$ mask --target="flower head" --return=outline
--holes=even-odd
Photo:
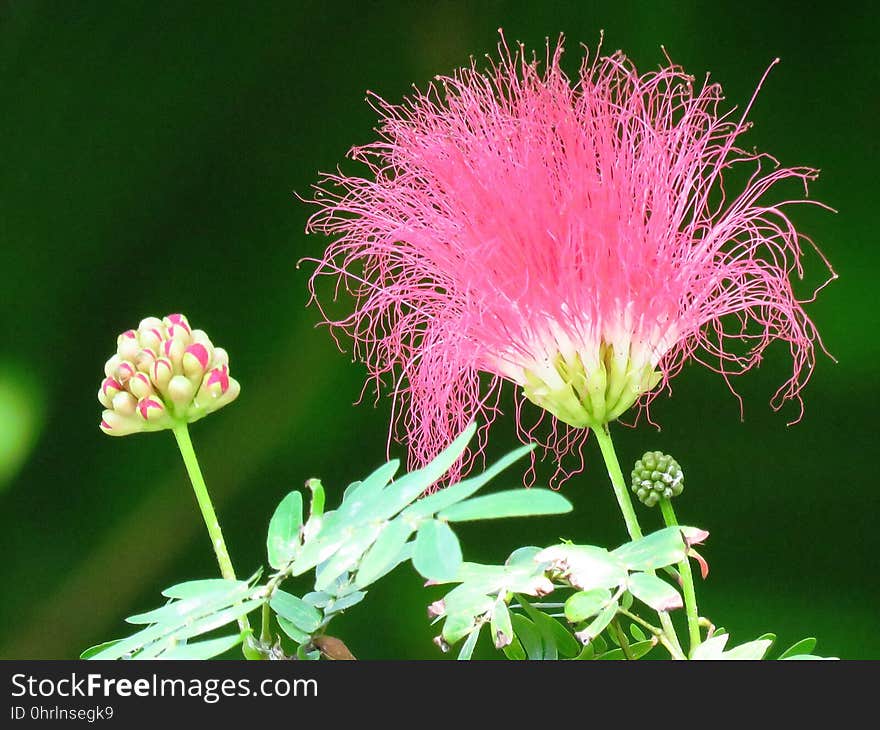
[[[377,384],[391,376],[397,425],[402,426],[414,466],[428,461],[478,414],[488,423],[496,413],[501,382],[510,381],[553,419],[547,446],[559,456],[579,451],[588,430],[616,419],[636,404],[648,403],[689,358],[699,361],[728,378],[757,366],[766,347],[776,339],[787,344],[793,360],[792,374],[775,395],[773,407],[798,396],[812,369],[818,335],[788,279],[801,272],[803,239],[784,211],[798,200],[766,201],[768,191],[789,179],[805,185],[817,175],[813,169],[780,167],[772,157],[742,149],[737,140],[749,127],[744,116],[721,111],[722,88],[707,81],[700,85],[673,63],[641,75],[621,52],[583,61],[573,81],[561,68],[562,41],[539,62],[502,44],[499,61],[482,71],[472,64],[396,105],[371,97],[380,118],[379,141],[352,150],[351,157],[367,166],[366,176],[326,175],[319,186],[309,229],[333,237],[310,282],[315,297],[318,278],[330,275],[355,295],[355,310],[341,320],[324,316],[335,330],[349,336]],[[524,438],[532,433],[519,400],[516,417]],[[752,166],[735,193],[732,170]]]
[[[117,351],[105,364],[105,376],[98,393],[98,399],[104,407],[100,427],[107,435],[121,436],[139,432],[171,428],[180,423],[193,422],[233,401],[240,392],[240,384],[229,376],[228,356],[225,350],[214,346],[204,331],[191,329],[186,317],[180,314],[171,314],[162,319],[151,317],[142,320],[137,329],[124,331],[117,339]]]

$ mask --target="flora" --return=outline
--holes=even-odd
[[[351,151],[366,175],[327,174],[319,185],[309,228],[332,238],[310,280],[311,293],[336,337],[349,340],[379,389],[386,382],[395,405],[391,427],[409,447],[409,472],[395,479],[400,463],[392,459],[346,489],[334,510],[327,509],[325,489],[317,478],[298,489],[285,496],[269,521],[266,548],[268,567],[243,580],[236,575],[187,429],[189,424],[233,401],[241,389],[229,374],[229,357],[181,314],[149,319],[119,336],[99,393],[103,432],[114,435],[169,429],[176,437],[223,576],[187,582],[163,590],[167,604],[127,620],[143,629],[86,651],[84,658],[211,658],[239,646],[248,659],[352,659],[351,647],[327,631],[334,617],[365,600],[371,585],[406,561],[430,584],[452,586],[427,612],[440,629],[434,644],[467,660],[487,627],[492,644],[510,659],[638,659],[661,647],[673,659],[759,659],[769,655],[772,634],[729,648],[727,633],[699,612],[692,560],[705,580],[709,566],[698,550],[710,533],[678,522],[672,502],[684,492],[685,472],[673,456],[647,450],[625,479],[608,427],[633,408],[644,409],[689,359],[701,362],[728,379],[755,367],[772,341],[787,344],[793,369],[772,403],[799,399],[821,341],[790,281],[801,274],[805,240],[788,216],[789,207],[807,199],[772,198],[779,183],[814,179],[812,169],[781,167],[767,154],[746,151],[740,140],[751,101],[742,114],[721,109],[721,88],[707,81],[701,86],[673,63],[641,75],[623,55],[585,57],[574,80],[561,70],[562,41],[539,60],[501,44],[499,61],[463,69],[396,105],[372,97],[380,117],[379,140]],[[590,432],[598,442],[630,540],[612,549],[572,542],[516,548],[499,566],[466,562],[454,527],[462,521],[560,515],[572,507],[559,492],[535,486],[476,494],[499,474],[535,451],[535,426],[547,418],[551,434],[543,445],[559,457],[580,453]],[[499,388],[509,380],[520,394],[515,416],[526,444],[483,471],[473,469],[489,423],[500,415]],[[341,319],[330,317],[319,284],[325,278],[353,295],[353,309]],[[666,527],[644,536],[630,494],[648,507],[659,507]],[[813,658],[814,638],[783,651],[778,658]],[[313,590],[296,596],[286,581],[308,574]],[[738,192],[730,182],[732,170],[751,165]]]
[[[348,338],[378,385],[387,375],[412,467],[427,461],[477,416],[488,424],[497,414],[498,390],[508,380],[554,421],[549,446],[559,456],[581,449],[588,432],[618,419],[636,403],[647,404],[691,358],[729,378],[756,366],[769,343],[781,339],[792,352],[792,374],[776,393],[774,404],[798,397],[811,372],[818,335],[791,286],[790,275],[801,274],[803,238],[786,213],[797,200],[769,198],[780,182],[793,179],[805,185],[817,175],[813,169],[780,167],[770,155],[743,150],[740,139],[748,128],[745,112],[723,111],[720,85],[696,81],[673,63],[641,75],[621,53],[584,59],[574,80],[561,69],[562,42],[539,61],[500,45],[500,59],[484,71],[472,64],[396,105],[372,98],[380,119],[378,141],[351,150],[350,157],[366,166],[365,176],[327,174],[319,185],[310,229],[333,237],[310,282],[316,298],[319,279],[329,277],[354,294],[355,306],[346,318],[325,318],[334,331]],[[741,190],[725,188],[725,177],[747,164],[754,168]],[[516,412],[525,441],[534,437],[526,407]]]

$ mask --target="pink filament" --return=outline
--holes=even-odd
[[[818,173],[807,167],[783,168],[770,156],[744,150],[735,143],[749,124],[720,109],[721,87],[707,80],[700,86],[674,63],[641,75],[622,53],[584,60],[573,83],[561,69],[562,39],[539,64],[521,48],[513,54],[502,39],[499,61],[481,72],[474,64],[436,82],[397,105],[369,97],[380,118],[379,141],[352,149],[350,156],[368,168],[365,177],[326,174],[318,185],[308,229],[333,237],[309,283],[314,300],[319,279],[328,276],[355,296],[355,307],[348,317],[333,319],[318,302],[326,322],[353,342],[355,356],[364,361],[377,388],[387,379],[395,403],[391,431],[408,444],[411,468],[424,464],[477,417],[487,426],[497,414],[502,361],[528,361],[550,321],[574,342],[592,348],[623,327],[634,344],[654,349],[663,380],[641,403],[645,406],[690,357],[728,378],[758,365],[766,347],[776,339],[788,343],[793,373],[774,395],[773,408],[799,396],[813,369],[818,333],[793,291],[789,277],[802,275],[803,240],[784,209],[805,199],[766,202],[766,192],[791,178],[806,186]],[[558,458],[574,454],[576,463],[556,473],[564,477],[583,468],[581,450],[588,432],[567,427],[540,410],[536,421],[550,420],[550,435],[542,444]],[[724,189],[724,174],[743,163],[753,168],[738,195]],[[523,439],[535,437],[519,403],[516,415]],[[484,429],[479,443],[451,476],[457,479],[483,447]]]

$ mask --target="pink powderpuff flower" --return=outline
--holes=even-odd
[[[722,89],[707,80],[701,85],[672,62],[642,75],[621,52],[591,60],[587,53],[573,82],[561,68],[562,38],[540,63],[521,48],[513,54],[501,38],[499,60],[481,71],[473,64],[394,105],[372,95],[368,98],[380,117],[379,140],[351,150],[350,157],[366,166],[367,176],[325,175],[318,186],[308,230],[333,237],[309,283],[315,300],[318,280],[326,275],[355,295],[354,311],[336,320],[318,302],[326,322],[354,342],[354,355],[366,363],[377,388],[389,377],[395,405],[391,428],[408,443],[411,467],[426,463],[476,416],[488,425],[497,413],[501,383],[512,381],[524,397],[553,417],[543,445],[558,458],[574,453],[579,464],[556,473],[566,475],[582,469],[581,449],[589,430],[613,421],[637,404],[643,407],[693,358],[728,378],[757,366],[766,347],[777,339],[789,345],[793,373],[774,395],[773,408],[798,397],[813,369],[818,333],[791,287],[790,275],[802,276],[803,240],[785,211],[803,199],[765,200],[773,187],[793,178],[805,191],[818,172],[807,167],[782,167],[769,155],[744,150],[738,143],[754,96],[742,115],[721,111]],[[535,422],[527,424],[519,397],[516,416],[522,438],[534,438]],[[750,165],[737,194],[732,191],[731,171]],[[453,477],[470,467],[471,452]]]

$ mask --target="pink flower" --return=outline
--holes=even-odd
[[[802,275],[803,240],[785,210],[799,199],[766,200],[779,183],[794,179],[805,191],[816,170],[781,167],[771,156],[745,150],[737,141],[748,128],[745,116],[721,111],[722,91],[718,84],[694,85],[694,79],[673,63],[641,75],[622,53],[583,61],[573,82],[561,69],[562,41],[539,63],[501,42],[500,61],[481,71],[473,64],[394,105],[372,96],[372,103],[381,118],[378,141],[353,149],[349,156],[366,166],[366,176],[324,175],[308,229],[333,237],[309,284],[314,298],[320,277],[329,276],[355,295],[355,310],[340,320],[321,310],[333,330],[350,338],[377,386],[386,382],[394,398],[393,428],[409,445],[411,467],[425,463],[477,416],[488,424],[497,413],[501,383],[511,380],[525,397],[553,416],[545,446],[559,458],[571,453],[578,458],[588,430],[618,418],[635,404],[646,405],[691,358],[728,378],[757,366],[766,347],[776,339],[788,344],[793,363],[791,377],[778,389],[772,406],[798,397],[812,370],[818,335],[791,286],[790,275]],[[532,438],[535,424],[527,425],[520,397],[516,417],[523,438]],[[746,167],[738,193],[733,188],[737,171]]]

